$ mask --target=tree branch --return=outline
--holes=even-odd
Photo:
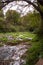
[[[42,13],[41,9],[32,2],[28,0],[23,0],[25,1],[31,5],[38,11],[41,13]]]
[[[1,8],[2,8],[11,2],[16,1],[25,1],[31,5],[38,11],[41,13],[42,13],[41,9],[37,6],[39,4],[36,5],[32,2],[29,0],[7,0],[5,1],[1,1],[1,3],[3,3],[2,7],[0,7]]]

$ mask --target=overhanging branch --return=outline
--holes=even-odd
[[[41,13],[42,13],[41,9],[32,2],[28,0],[23,0],[30,4],[38,11]]]
[[[31,5],[38,11],[41,13],[42,13],[41,9],[39,7],[29,0],[7,0],[5,1],[1,1],[2,5],[3,3],[2,8],[0,5],[0,9],[1,9],[5,6],[11,2],[16,1],[25,1]]]

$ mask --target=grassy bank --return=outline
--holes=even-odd
[[[14,33],[10,32],[12,33],[0,33],[0,45],[3,44],[1,45],[5,44],[9,44],[12,45],[10,44],[14,45],[19,43],[23,41],[28,41],[34,38],[35,34],[33,34],[29,32],[12,32]]]
[[[32,45],[30,49],[27,50],[29,51],[27,51],[25,56],[24,57],[26,60],[26,65],[35,65],[37,61],[41,58],[43,58],[43,39],[38,40],[40,41],[36,40],[35,41],[35,37],[31,42]]]

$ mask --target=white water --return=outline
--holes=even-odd
[[[0,48],[0,62],[1,60],[4,60],[4,62],[8,60],[14,60],[10,62],[9,63],[8,65],[21,65],[25,63],[25,60],[24,60],[21,57],[27,51],[28,47],[27,45],[20,44],[15,46],[5,46]],[[7,63],[5,64],[4,65],[7,65]],[[1,64],[0,64],[1,65]],[[3,64],[2,65],[3,65]]]

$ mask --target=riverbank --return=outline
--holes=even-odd
[[[0,46],[3,46],[4,44],[7,45],[14,45],[18,44],[22,42],[26,42],[32,40],[35,36],[36,35],[29,32],[12,32],[14,33],[10,32],[12,33],[0,33]]]

